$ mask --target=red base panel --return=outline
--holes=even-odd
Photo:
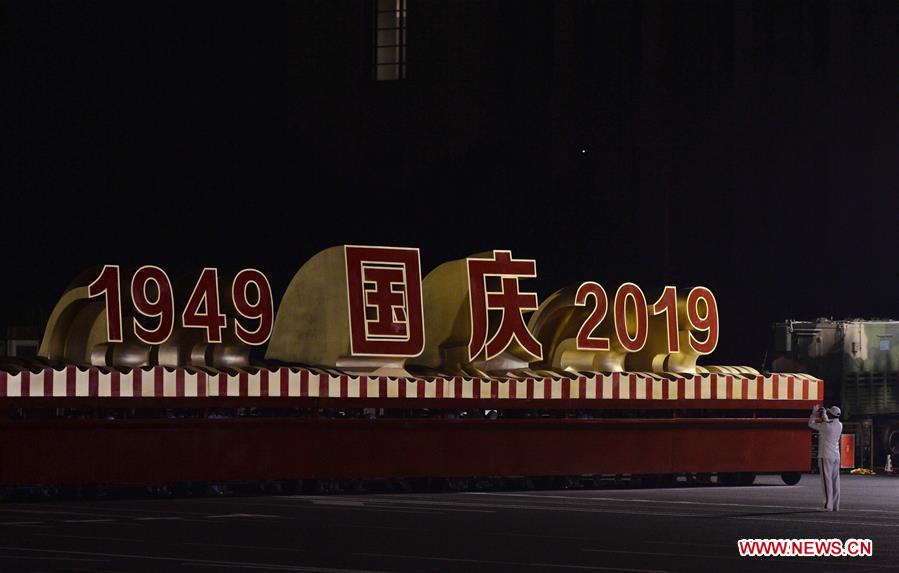
[[[245,418],[213,420],[85,420],[21,421],[0,424],[0,484],[153,483],[188,481],[294,479],[371,479],[403,477],[502,476],[606,474],[654,474],[696,472],[766,472],[809,471],[811,437],[803,419],[723,419],[485,420],[397,419],[357,420]]]

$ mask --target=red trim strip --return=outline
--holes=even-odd
[[[50,368],[45,368],[43,371],[43,394],[45,397],[49,397],[53,395],[53,370]],[[117,374],[117,371],[112,373]]]
[[[309,397],[309,372],[306,370],[300,370],[300,384],[299,395],[302,397]]]
[[[99,395],[99,371],[95,368],[91,368],[88,372],[88,396],[95,397]]]
[[[285,397],[289,396],[289,379],[291,372],[289,368],[285,367],[281,367],[279,370],[280,374],[280,396]]]
[[[72,366],[66,366],[66,397],[76,397],[76,367]]]
[[[160,397],[164,396],[164,377],[163,379],[164,372],[163,367],[157,365],[154,369],[154,397]]]
[[[269,397],[269,377],[270,371],[266,369],[259,370],[260,388],[260,396],[265,397]]]
[[[248,396],[249,391],[248,386],[248,373],[244,371],[240,371],[238,375],[238,394],[240,397],[244,397]]]
[[[330,376],[326,373],[321,373],[319,376],[319,396],[324,398],[329,397],[330,387],[329,380]]]

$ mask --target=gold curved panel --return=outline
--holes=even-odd
[[[39,355],[46,358],[79,364],[92,364],[92,354],[95,346],[107,343],[106,324],[106,310],[102,299],[90,299],[87,286],[76,286],[64,293],[52,312],[45,329],[45,333],[39,351]]]
[[[346,290],[346,266],[343,246],[335,246],[320,252],[302,266],[291,281],[279,306],[265,358],[294,363],[334,366],[343,358],[350,355],[350,334],[348,322],[348,306]]]
[[[468,361],[467,350],[471,329],[469,311],[467,266],[465,260],[461,259],[443,263],[426,275],[422,282],[422,298],[425,321],[425,348],[421,355],[409,360],[410,364],[436,369],[445,372],[460,372]]]

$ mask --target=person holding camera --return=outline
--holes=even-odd
[[[818,462],[823,485],[825,502],[824,511],[839,511],[840,493],[840,438],[843,426],[839,419],[841,412],[840,408],[836,406],[826,409],[819,405],[814,405],[808,424],[811,429],[818,432]],[[819,413],[822,421],[817,421]]]

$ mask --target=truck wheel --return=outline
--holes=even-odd
[[[723,486],[736,486],[740,485],[740,473],[735,473],[728,472],[724,473],[717,473],[717,484]]]
[[[659,478],[659,487],[668,488],[675,487],[677,480],[677,474],[662,474]]]
[[[895,426],[889,430],[886,441],[886,450],[888,454],[895,458],[895,457],[899,456],[899,427]]]
[[[744,472],[740,474],[739,483],[740,486],[749,486],[753,484],[756,478],[756,474],[751,472]]]
[[[712,477],[712,473],[697,473],[695,474],[687,474],[687,483],[693,485],[701,485],[703,486],[711,484]]]
[[[781,478],[785,484],[790,486],[795,485],[800,481],[801,477],[801,473],[797,472],[786,472],[781,474]]]
[[[894,460],[899,456],[899,420],[891,419],[875,419],[876,437],[874,447],[874,456],[878,463],[885,463],[885,457],[890,454]],[[857,444],[856,449],[860,446]]]
[[[442,489],[446,492],[456,492],[467,491],[470,486],[468,478],[446,478],[443,480]]]
[[[659,476],[655,474],[645,474],[641,475],[633,476],[631,478],[632,485],[639,488],[653,488],[658,487],[659,481]]]

